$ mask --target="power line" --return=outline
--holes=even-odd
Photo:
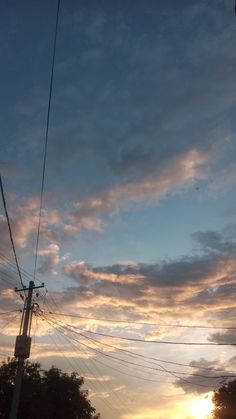
[[[159,383],[165,383],[168,381],[160,380],[156,380],[148,379],[143,377],[132,375],[126,372],[124,372],[113,367],[109,365],[104,363],[101,361],[96,359],[96,362],[98,362],[104,365],[108,368],[112,369],[121,373],[122,374],[135,378],[146,381],[150,382]],[[67,339],[71,339],[75,341],[80,345],[82,345],[86,347],[91,350],[93,350],[92,348],[85,344],[72,337],[71,337]],[[53,324],[49,321],[46,318],[45,321],[46,321],[53,326]]]
[[[100,383],[97,378],[97,377],[93,372],[90,367],[86,364],[84,360],[81,359],[80,362],[82,361],[82,362],[89,373],[97,382],[98,380],[98,386],[97,383],[90,382],[90,385],[95,393],[99,393],[100,391],[98,387]],[[60,330],[56,329],[55,331],[60,338],[62,338],[62,337],[68,341],[69,341],[70,345],[75,348],[76,348],[77,351],[77,348],[71,341],[68,336],[61,332]],[[113,410],[114,409],[118,410],[118,409],[113,402],[113,407],[107,399],[106,402],[103,398],[102,400],[103,402],[109,409]],[[86,376],[85,370],[82,369],[80,364],[80,368],[82,372],[83,376]],[[45,320],[48,324],[52,326],[54,324],[46,319]],[[77,369],[77,364],[74,359],[75,358],[71,358],[73,359],[76,366]],[[120,401],[118,402],[123,404],[123,400],[118,400]],[[117,396],[117,395],[113,391],[111,392]],[[107,392],[107,388],[105,391]]]
[[[121,374],[134,378],[144,381],[152,382],[157,383],[161,383],[165,384],[169,381],[159,380],[154,380],[138,376],[122,371],[118,369],[113,366],[108,365],[100,360],[98,360],[96,359],[95,361],[105,366],[106,367],[118,372]]]
[[[10,281],[4,277],[3,276],[3,275],[11,278],[9,274],[8,276],[7,273],[6,273],[0,269],[1,275],[0,280],[11,286],[11,288],[14,288],[15,284],[14,284]]]
[[[152,340],[152,341],[139,338],[135,338],[119,336],[97,332],[95,332],[87,329],[82,331],[86,333],[98,335],[104,337],[109,337],[115,339],[129,341],[144,343],[151,344],[162,344],[177,345],[198,346],[236,346],[235,342],[228,343],[214,342],[191,342],[167,341],[161,340],[155,341],[157,340]],[[66,324],[66,325],[71,327],[71,325]]]
[[[4,191],[1,174],[0,175],[0,186],[3,204],[4,206],[5,214],[7,221],[8,228],[10,237],[10,239],[14,255],[18,274],[19,276],[22,287],[24,288],[24,286],[23,282],[19,265],[16,253],[13,237],[11,227],[10,221],[8,213],[6,201]]]
[[[16,274],[18,277],[18,274],[17,270],[14,264],[14,267],[6,262],[5,261],[3,262],[0,261],[0,265],[2,269],[2,272],[5,272],[7,276],[14,280],[21,285],[21,284],[18,278],[16,278]],[[22,276],[23,277],[24,277],[23,273]]]
[[[3,262],[4,262],[5,259],[8,264],[8,268],[15,272],[17,271],[15,265],[7,256],[0,252],[0,261],[2,258]],[[28,271],[21,267],[21,274],[24,279],[28,281],[31,280],[32,276]],[[35,278],[35,281],[41,284],[41,281],[39,279]],[[0,262],[0,264],[5,265],[7,264]]]
[[[52,314],[60,316],[79,318],[88,320],[92,320],[106,322],[117,323],[121,323],[125,324],[129,323],[142,325],[146,325],[160,327],[172,327],[183,328],[204,329],[215,329],[232,330],[236,330],[236,327],[232,327],[212,326],[198,325],[176,324],[162,324],[158,323],[144,322],[129,320],[121,320],[109,319],[78,315],[61,313],[49,311],[44,313],[51,314]]]
[[[86,338],[92,341],[100,344],[100,345],[108,347],[129,355],[135,358],[140,358],[144,360],[144,361],[155,365],[160,365],[155,363],[157,362],[160,363],[169,364],[177,366],[187,367],[193,369],[199,369],[203,371],[210,371],[215,373],[220,372],[222,372],[222,368],[217,368],[207,367],[200,364],[196,363],[195,362],[193,366],[191,363],[184,363],[171,361],[157,358],[141,354],[110,344],[103,342],[100,341],[90,337],[86,336]],[[73,332],[77,334],[81,335],[81,333],[75,330],[74,330],[72,325],[69,325]],[[227,376],[227,378],[229,378],[233,375],[235,375],[235,372],[229,371],[228,370],[228,374],[232,374]],[[61,323],[64,325],[60,320],[60,323],[56,323],[61,327]],[[42,315],[43,314],[47,313],[45,311],[41,311]],[[54,317],[55,323],[56,321]]]
[[[107,393],[111,392],[112,395],[116,397],[117,401],[122,405],[124,404],[124,400],[123,400],[114,392],[112,388],[106,388],[105,381],[104,384],[101,380],[101,383],[98,378],[100,376],[102,376],[102,374],[98,369],[98,368],[95,363],[93,358],[90,358],[90,362],[92,363],[93,367],[96,371],[97,373],[97,377],[95,374],[85,362],[85,365],[86,367],[93,378],[103,387],[103,391],[107,392]],[[78,349],[71,341],[69,337],[63,333],[60,333],[61,335],[62,336],[67,339],[72,347]],[[84,348],[83,347],[79,349],[86,354],[88,360],[88,354]],[[114,407],[115,409],[119,409],[115,406]],[[59,333],[60,332],[61,331],[57,329]]]
[[[21,310],[19,309],[15,310],[11,310],[6,312],[0,312],[0,315],[7,315],[11,313],[17,312],[21,312]]]
[[[220,369],[208,367],[205,367],[199,364],[192,365],[190,364],[183,363],[171,361],[160,359],[154,357],[150,357],[146,355],[139,354],[137,353],[114,345],[99,341],[94,338],[88,338],[93,341],[97,342],[104,346],[126,353],[135,357],[140,357],[146,360],[151,361],[160,362],[168,364],[170,364],[178,366],[182,366],[192,368],[200,369],[208,371],[223,371]],[[73,330],[74,333],[80,333],[77,331]],[[43,315],[47,312],[42,312]],[[70,325],[71,329],[72,328],[74,327]]]
[[[86,367],[92,376],[94,376],[95,379],[97,379],[96,375],[94,375],[92,371],[88,365],[86,363],[85,365]],[[68,336],[61,332],[61,330],[56,329],[64,338],[68,340],[69,339]],[[101,375],[96,364],[94,365],[92,358],[91,361],[94,366],[94,369],[96,369],[99,377],[100,374]],[[56,302],[52,296],[50,296],[51,299],[53,304],[58,308],[57,304]],[[53,325],[53,323],[49,323],[49,321],[44,317],[42,317],[48,324]],[[119,400],[119,405],[123,405],[124,403],[124,401],[123,400]],[[45,301],[45,302],[49,309],[50,309],[50,305],[48,301]],[[113,389],[108,389],[112,391],[116,398],[119,398],[116,393],[111,390]],[[74,347],[76,346],[73,344],[72,344],[71,340],[69,340],[70,344]],[[110,403],[109,403],[108,407],[111,408]],[[118,408],[114,406],[113,406],[116,410]],[[85,350],[83,349],[82,349],[83,351]],[[41,312],[42,314],[42,311]]]
[[[71,338],[74,340],[78,342],[79,344],[84,346],[88,348],[94,352],[99,354],[110,359],[114,360],[120,364],[122,365],[129,366],[141,367],[145,367],[145,366],[128,361],[123,359],[117,358],[109,354],[103,352],[88,345],[83,342],[77,340],[77,339]],[[150,368],[150,369],[169,374],[178,379],[191,385],[196,385],[202,387],[209,387],[205,385],[198,383],[193,383],[190,381],[178,376],[177,373],[164,369],[158,369]],[[153,380],[157,382],[159,381],[155,380]],[[141,371],[144,372],[146,371]]]
[[[0,259],[2,262],[0,261],[0,264],[4,265],[2,266],[6,266],[10,269],[15,273],[16,271],[16,267],[15,265],[10,259],[0,252]],[[26,271],[22,268],[21,269],[21,275],[26,279],[29,275],[31,279],[31,277],[30,274],[26,275]]]
[[[0,279],[4,280],[2,276],[3,274],[4,276],[4,277],[8,278],[8,279],[4,281],[8,282],[14,289],[17,283],[18,286],[20,284],[21,286],[20,281],[19,281],[15,278],[14,274],[16,274],[16,272],[14,270],[13,273],[11,271],[7,271],[6,266],[6,265],[2,265],[0,261],[0,269],[1,275]],[[12,282],[15,281],[15,283]],[[3,268],[1,267],[3,266]],[[10,267],[9,269],[11,269]]]
[[[85,330],[84,332],[93,334],[105,337],[109,337],[115,339],[119,339],[129,341],[145,343],[154,344],[162,344],[177,345],[198,346],[236,346],[236,343],[232,342],[233,343],[225,343],[205,342],[188,342],[170,341],[158,340],[160,341],[152,340],[152,341],[139,338],[133,338],[117,336],[96,332],[91,331],[89,330]]]
[[[214,379],[231,378],[235,378],[236,376],[235,374],[226,375],[224,374],[212,376],[200,374],[182,372],[180,371],[175,371],[167,370],[166,368],[159,364],[153,364],[159,366],[159,368],[149,367],[148,366],[135,363],[121,359],[123,360],[120,361],[130,364],[148,369],[164,372],[175,375],[177,374],[182,375],[192,376],[199,377],[206,379]],[[82,333],[79,333],[75,331],[71,330],[67,327],[66,326],[62,326],[61,324],[54,321],[54,323],[63,328],[79,335],[95,343],[98,347],[97,343],[101,345],[103,345],[103,343],[92,338],[86,336]],[[124,352],[127,352],[128,356],[135,357],[133,353],[129,351],[124,350]],[[120,358],[117,358],[111,355],[101,353],[105,356],[120,360]],[[215,369],[211,369],[212,373]],[[107,346],[111,346],[113,345],[108,345],[104,344]],[[100,352],[102,351],[97,351]],[[181,377],[176,377],[179,378]]]
[[[108,364],[104,363],[101,361],[97,359],[94,359],[95,362],[98,362],[102,364],[108,368],[118,371],[123,374],[127,375],[131,377],[146,381],[157,383],[165,383],[170,382],[172,381],[162,380],[156,380],[148,379],[144,377],[138,376],[119,370]],[[72,339],[78,343],[78,344],[86,347],[91,351],[96,352],[94,351],[98,352],[88,345],[75,339],[76,338],[71,337],[70,339]],[[121,360],[119,361],[115,361],[119,364],[123,366],[124,365]],[[101,355],[106,355],[102,353],[101,353]],[[127,369],[127,365],[125,365],[126,367]]]
[[[10,319],[11,320],[7,319],[9,320],[3,325],[1,325],[1,334],[7,327],[7,326],[13,322],[15,322],[13,321],[17,318],[18,314],[17,312],[13,317],[11,314]],[[20,313],[20,310],[19,311]]]
[[[136,353],[132,351],[122,348],[117,347],[117,346],[102,342],[90,337],[88,338],[87,336],[87,338],[104,346],[112,348],[118,351],[120,351],[126,353],[130,356],[134,357],[135,358],[140,358],[144,360],[146,362],[152,363],[152,364],[156,365],[156,362],[160,362],[165,364],[169,364],[179,366],[186,367],[194,369],[198,369],[206,371],[216,372],[218,371],[222,371],[222,369],[207,367],[201,366],[203,365],[197,364],[193,365],[189,364],[165,360]],[[234,375],[232,374],[234,373],[230,372],[228,373]]]
[[[222,369],[208,368],[197,365],[193,366],[189,364],[179,363],[165,360],[159,359],[153,357],[149,357],[144,355],[135,353],[131,351],[109,344],[102,342],[90,337],[88,337],[82,334],[79,334],[94,342],[95,342],[103,346],[109,347],[114,349],[118,351],[126,353],[128,356],[138,359],[136,358],[142,359],[149,364],[161,366],[161,368],[165,368],[159,364],[155,363],[157,362],[161,362],[167,364],[172,364],[174,365],[200,369],[209,371],[213,372],[222,371]],[[199,374],[184,373],[184,375],[190,375],[199,376]],[[210,378],[210,376],[205,376],[201,374],[201,377],[206,378]],[[230,377],[234,375],[230,372],[229,371]],[[78,333],[79,332],[73,331],[74,333]],[[221,374],[219,378],[223,377]],[[213,378],[217,378],[216,376]]]
[[[53,85],[54,73],[55,62],[56,48],[57,40],[58,26],[60,6],[60,0],[58,0],[57,7],[56,20],[54,36],[53,49],[52,61],[51,72],[49,92],[48,103],[47,117],[46,122],[45,143],[44,150],[43,165],[40,197],[39,218],[38,223],[36,243],[35,253],[34,276],[35,280],[37,265],[38,252],[39,242],[40,231],[41,225],[41,221],[43,201],[43,196],[45,180],[46,161],[47,155],[48,140],[49,126],[50,119],[51,103]]]

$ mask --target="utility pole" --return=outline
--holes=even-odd
[[[22,380],[24,369],[24,365],[25,359],[29,358],[30,354],[31,340],[30,334],[32,314],[32,300],[33,290],[44,287],[43,283],[39,286],[35,286],[34,282],[30,280],[28,289],[25,287],[22,289],[15,288],[16,292],[24,291],[24,292],[28,291],[28,294],[25,300],[24,308],[23,310],[19,335],[16,337],[15,350],[14,356],[18,359],[17,371],[16,375],[12,401],[11,410],[9,419],[17,419],[21,388]]]

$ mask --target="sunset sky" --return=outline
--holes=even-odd
[[[43,367],[57,366],[68,372],[74,370],[84,376],[92,403],[105,419],[205,419],[210,412],[212,391],[222,384],[221,375],[236,375],[236,347],[217,344],[236,342],[236,311],[236,167],[235,116],[236,94],[236,24],[233,0],[145,0],[99,0],[61,0],[51,108],[36,283],[44,282],[45,286],[34,299],[44,313],[33,317],[31,359],[41,362]],[[0,57],[1,67],[0,90],[0,167],[17,254],[25,285],[33,276],[37,227],[54,31],[57,0],[8,0],[0,4]],[[13,290],[19,284],[2,201],[0,207],[0,312],[22,308],[22,299]],[[15,336],[18,332],[21,313],[0,316],[0,360],[13,355]],[[185,345],[180,342],[210,343],[215,345]]]

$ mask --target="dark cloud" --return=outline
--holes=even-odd
[[[41,265],[38,269],[37,271],[42,275],[47,276],[55,274],[55,266],[57,265],[58,261],[58,260],[57,256],[52,254],[53,255],[47,255],[49,256],[45,257],[43,261],[41,261]]]
[[[230,18],[227,10],[216,4],[213,11],[203,2],[200,7],[192,4],[159,14],[156,7],[152,7],[152,13],[143,5],[141,15],[131,12],[114,14],[107,11],[88,13],[84,10],[71,15],[68,9],[60,40],[61,44],[60,60],[57,64],[57,76],[60,81],[54,93],[55,115],[59,116],[51,129],[49,149],[50,159],[49,173],[57,173],[62,188],[73,191],[76,196],[78,189],[86,193],[99,183],[108,184],[125,180],[136,180],[153,172],[158,166],[168,164],[170,160],[196,146],[201,152],[213,154],[215,161],[229,151],[230,146],[224,139],[231,131],[224,114],[235,105],[234,87],[235,77],[232,57],[234,52],[234,23]],[[20,148],[23,141],[24,151],[28,148],[36,164],[40,160],[42,131],[36,127],[34,136],[32,125],[21,124],[16,146]],[[32,106],[18,105],[17,109],[35,109],[34,127],[39,126],[37,116],[42,106],[42,96],[38,87],[37,94],[32,93]],[[84,160],[91,171],[92,176],[84,177]],[[202,14],[209,22],[208,31],[200,20]],[[48,178],[48,186],[54,187],[56,183],[53,175]],[[144,20],[140,26],[140,15]]]
[[[141,272],[145,275],[151,280],[151,284],[155,286],[183,286],[187,284],[195,285],[193,284],[199,285],[199,282],[203,282],[208,279],[212,277],[215,273],[216,265],[221,264],[221,260],[213,259],[205,257],[201,258],[195,257],[187,257],[178,261],[168,262],[164,262],[163,264],[159,265],[148,266],[148,265],[141,266],[140,272]]]
[[[215,390],[230,380],[230,378],[221,377],[219,376],[232,376],[232,379],[234,379],[235,374],[231,372],[229,362],[223,363],[223,364],[217,360],[209,361],[203,358],[199,359],[201,360],[196,361],[192,361],[190,364],[193,368],[191,372],[193,375],[185,376],[184,379],[178,379],[175,383],[176,386],[180,387],[187,393],[196,393],[200,394]],[[199,376],[201,375],[205,376],[206,378]],[[215,378],[219,377],[221,378]]]
[[[177,263],[163,268],[162,265],[153,265],[139,264],[135,266],[131,265],[116,265],[108,267],[92,268],[83,263],[76,262],[64,264],[63,273],[67,276],[75,280],[79,287],[70,288],[65,291],[60,303],[68,305],[70,301],[83,301],[84,296],[88,310],[94,312],[103,317],[109,317],[115,310],[118,319],[121,315],[129,319],[152,321],[159,315],[174,319],[177,313],[179,318],[188,314],[190,319],[195,317],[195,307],[200,304],[203,309],[201,316],[203,315],[206,306],[204,299],[200,294],[206,292],[200,290],[211,287],[211,276],[207,276],[204,270],[200,273],[198,268],[198,275],[192,275],[196,271],[196,267],[188,262],[188,274],[181,276],[182,262],[178,265]],[[214,300],[213,311],[208,310],[207,317],[204,318],[203,324],[213,316],[214,317],[215,306],[220,306],[221,296]],[[226,303],[226,297],[224,298],[225,304],[232,304],[232,299],[228,299]],[[175,277],[174,273],[179,266],[179,275]],[[195,293],[199,298],[195,297],[196,301],[191,297]],[[213,276],[215,271],[210,271]],[[169,275],[169,271],[174,274]]]
[[[219,332],[211,334],[208,338],[209,341],[212,342],[220,343],[220,344],[224,343],[229,344],[235,344],[236,346],[236,330],[229,330],[225,332]]]
[[[227,246],[219,246],[219,243],[226,242],[225,237],[228,227],[223,232],[195,233],[194,237],[198,242],[201,251],[176,260],[168,260],[152,264],[143,263],[121,264],[116,264],[109,266],[92,267],[84,262],[77,261],[65,263],[62,270],[64,275],[74,280],[79,285],[72,290],[66,290],[64,297],[67,305],[71,298],[75,300],[75,293],[80,300],[82,293],[89,297],[89,307],[92,301],[97,301],[96,311],[101,315],[116,310],[119,318],[118,307],[122,307],[122,312],[126,311],[127,316],[137,320],[145,318],[148,322],[150,313],[150,318],[155,318],[159,311],[162,315],[174,319],[177,312],[179,317],[188,315],[190,320],[196,318],[196,308],[199,313],[198,317],[200,323],[204,324],[208,323],[215,326],[229,327],[234,324],[235,313],[234,304],[236,288],[235,281],[235,274],[236,260],[232,255],[234,242],[227,235]],[[220,339],[221,333],[210,335],[209,340]],[[216,248],[220,251],[211,250]]]
[[[227,226],[220,232],[213,231],[199,232],[193,234],[192,236],[195,241],[200,245],[200,249],[206,252],[216,252],[230,256],[236,257],[236,228],[235,223]]]
[[[222,306],[217,307],[217,309],[214,314],[215,322],[221,322],[219,323],[223,326],[230,326],[234,327],[234,323],[236,314],[236,308],[234,302],[230,302],[229,305],[225,306],[224,305],[224,301],[223,299],[219,300],[222,301]],[[234,292],[232,295],[232,299],[234,296]]]
[[[124,284],[132,281],[136,287],[148,286],[159,287],[184,287],[186,284],[199,286],[205,282],[216,282],[215,276],[217,272],[225,266],[226,260],[218,257],[203,257],[193,256],[184,258],[178,261],[173,261],[163,262],[159,264],[151,264],[139,263],[131,265],[115,265],[104,267],[99,267],[91,268],[82,263],[70,263],[64,266],[64,273],[79,281],[90,280],[108,283],[112,282]]]
[[[231,284],[225,283],[227,284],[221,285],[213,284],[213,286],[206,286],[206,288],[199,292],[193,297],[188,300],[189,303],[198,305],[198,304],[206,307],[214,306],[218,306],[219,310],[222,305],[224,307],[225,303],[233,306],[235,298],[236,288],[236,284]],[[229,281],[233,280],[231,274],[229,278],[226,274],[222,281]],[[235,281],[235,274],[234,279]]]

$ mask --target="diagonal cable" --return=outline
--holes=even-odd
[[[42,213],[43,201],[43,197],[45,181],[46,160],[47,158],[48,139],[49,127],[50,118],[51,104],[52,92],[53,88],[54,72],[55,62],[56,48],[57,40],[58,26],[60,6],[60,0],[58,0],[57,7],[56,20],[54,36],[53,49],[52,61],[49,92],[48,102],[48,106],[46,124],[45,140],[43,161],[42,176],[40,196],[39,215],[38,225],[37,230],[37,234],[35,252],[34,276],[35,280],[37,266],[38,252],[40,233]]]
[[[24,286],[20,269],[18,261],[15,247],[14,242],[11,226],[7,208],[6,200],[5,197],[3,184],[1,174],[0,177],[0,186],[3,204],[4,206],[5,214],[8,226],[8,227],[10,238],[11,243],[15,259],[15,261],[18,273],[22,287],[24,288]]]

